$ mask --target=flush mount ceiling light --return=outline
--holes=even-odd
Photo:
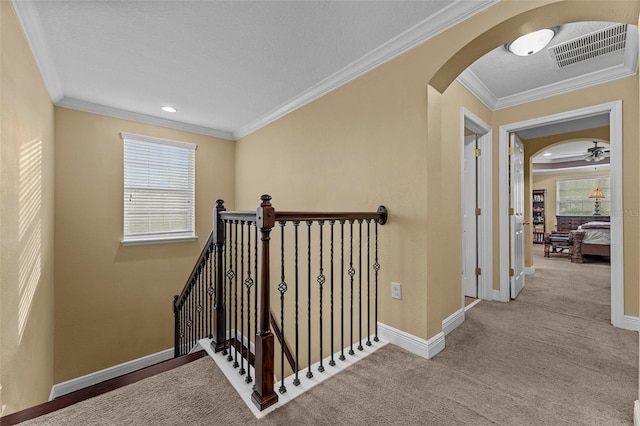
[[[507,44],[506,47],[509,51],[519,56],[529,56],[538,52],[548,45],[555,34],[555,29],[543,29],[522,36]]]
[[[547,157],[552,155],[552,153],[546,152],[548,153],[544,153],[543,156]]]
[[[168,106],[164,106],[160,108],[163,110],[163,111],[173,113],[177,111],[174,107]]]

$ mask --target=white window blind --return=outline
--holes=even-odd
[[[195,183],[195,150],[198,146],[193,144],[125,133],[121,133],[124,144],[124,221],[123,244],[134,244],[191,240],[196,238],[194,233]]]

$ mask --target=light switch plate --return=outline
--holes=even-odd
[[[398,283],[392,282],[391,285],[391,297],[395,299],[400,299],[402,298],[401,291],[401,285]]]

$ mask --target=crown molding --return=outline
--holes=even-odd
[[[467,68],[458,76],[456,80],[488,108],[493,111],[495,110],[495,106],[498,101],[498,99],[493,93],[471,69]]]
[[[472,2],[464,0],[455,0],[442,10],[417,24],[366,55],[353,62],[270,112],[234,131],[233,135],[236,140],[246,136],[334,90],[398,56],[474,15],[483,11],[496,4],[499,0],[485,0]]]
[[[619,65],[595,72],[583,75],[516,94],[500,98],[496,103],[493,110],[497,110],[535,101],[570,92],[588,88],[594,86],[611,82],[633,76],[637,74],[635,64],[632,68],[627,64],[619,64]]]
[[[35,60],[39,68],[46,88],[53,103],[59,102],[64,96],[61,82],[59,77],[45,37],[37,10],[31,1],[16,0],[12,0],[13,6],[26,38],[31,48]]]
[[[598,169],[598,171],[611,170],[610,164],[604,164],[600,165],[594,165],[586,166],[570,167],[551,169],[535,169],[531,171],[534,176],[543,175],[565,174],[582,173],[590,171],[594,171],[594,167]]]
[[[205,135],[233,141],[234,139],[232,133],[211,128],[170,120],[149,115],[111,107],[71,98],[64,97],[56,105],[61,107],[123,119],[129,120],[141,123],[153,125]]]

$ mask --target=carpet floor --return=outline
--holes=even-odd
[[[541,246],[535,246],[535,275],[527,277],[525,288],[515,301],[508,304],[484,301],[467,311],[465,322],[446,337],[446,349],[431,360],[421,358],[392,345],[387,345],[260,420],[255,419],[211,359],[205,358],[30,421],[23,425],[263,425],[486,425],[633,425],[633,401],[638,398],[638,333],[611,327],[609,319],[610,267],[601,263],[576,265],[557,255],[549,259],[542,258]]]

